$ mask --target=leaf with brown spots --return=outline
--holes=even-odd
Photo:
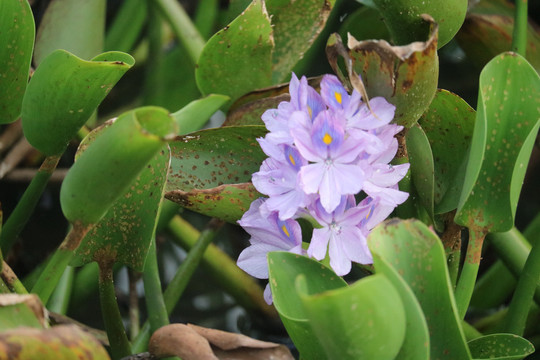
[[[78,327],[73,325],[68,326],[62,325],[47,329],[39,329],[23,327],[11,330],[0,332],[0,358],[12,360],[33,360],[37,359],[44,360],[101,360],[110,359],[106,351],[98,341],[89,334],[85,332]]]
[[[510,230],[514,224],[515,213],[528,162],[540,125],[540,79],[538,74],[525,58],[515,53],[507,52],[498,56],[488,63],[480,75],[480,85],[475,125],[461,195],[455,220],[458,224],[494,232],[504,232]]]
[[[438,75],[437,36],[437,25],[433,23],[432,19],[427,22],[431,24],[431,29],[427,41],[423,42],[417,41],[405,46],[392,46],[384,40],[374,40],[358,41],[351,35],[348,40],[349,55],[352,60],[355,72],[361,76],[364,85],[370,98],[381,96],[396,106],[394,122],[405,127],[410,127],[415,124],[430,104],[436,92]],[[336,38],[331,38],[336,44]]]
[[[23,295],[15,294],[2,294],[0,297],[0,330],[6,330],[18,327],[25,326],[36,328],[41,328],[46,326],[48,321],[47,313],[38,296],[34,294],[27,294]]]

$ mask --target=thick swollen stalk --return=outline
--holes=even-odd
[[[469,243],[465,260],[455,292],[455,296],[458,313],[460,319],[464,319],[467,310],[472,296],[478,272],[481,256],[482,245],[486,234],[482,229],[477,229],[469,228]]]
[[[514,27],[512,43],[512,50],[516,52],[526,58],[527,40],[528,11],[528,0],[518,0],[514,2],[516,3],[514,22]]]
[[[61,155],[54,155],[46,158],[39,169],[8,219],[3,226],[0,236],[0,247],[3,254],[7,254],[11,248],[33,212],[52,174],[56,168],[60,159]]]

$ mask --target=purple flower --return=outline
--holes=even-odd
[[[305,252],[302,248],[301,230],[299,225],[294,219],[288,219],[284,221],[280,220],[276,212],[272,213],[268,216],[263,216],[259,210],[266,200],[258,199],[251,204],[250,208],[238,222],[246,231],[251,237],[249,241],[251,245],[242,251],[238,258],[237,265],[247,273],[257,278],[264,279],[268,279],[267,254],[272,251],[286,251],[298,254],[304,254]],[[270,304],[271,298],[268,286],[265,292],[265,299]]]
[[[364,171],[356,160],[364,148],[352,138],[346,136],[343,122],[336,118],[332,112],[325,110],[318,115],[311,128],[306,128],[305,121],[302,117],[291,117],[293,127],[291,132],[299,152],[310,164],[303,166],[300,170],[300,182],[304,191],[308,194],[318,193],[321,199],[321,203],[327,212],[332,212],[338,205],[342,195],[355,194],[361,190],[364,179]]]
[[[362,264],[372,263],[372,257],[367,245],[366,238],[359,225],[369,217],[372,206],[368,203],[357,207],[353,196],[343,196],[337,208],[332,212],[327,212],[319,201],[314,206],[313,216],[323,228],[314,229],[311,243],[307,251],[308,255],[313,257],[318,260],[322,260],[326,256],[327,248],[330,259],[330,265],[338,276],[346,275],[351,269],[351,262],[364,263]]]

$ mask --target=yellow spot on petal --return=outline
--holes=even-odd
[[[323,138],[323,140],[322,138],[323,142],[327,145],[330,145],[333,140],[331,136],[327,133],[326,133]]]
[[[335,92],[334,95],[336,100],[340,105],[342,102],[342,96],[339,92]]]
[[[312,114],[312,110],[310,106],[308,104],[307,108],[310,118],[314,117],[313,116]]]
[[[282,226],[282,230],[288,238],[289,236],[290,238],[290,234],[287,229],[285,225]]]
[[[293,154],[289,154],[289,159],[290,163],[294,166],[296,165],[295,161],[292,155]]]

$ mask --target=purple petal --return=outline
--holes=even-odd
[[[364,264],[369,264],[373,262],[371,254],[367,246],[366,239],[359,228],[355,227],[344,227],[340,235],[339,239],[342,243],[343,249],[349,259],[354,262]]]
[[[324,75],[320,85],[321,89],[321,95],[324,101],[328,107],[335,109],[344,109],[347,105],[349,101],[349,95],[337,77],[333,75]]]
[[[303,190],[306,194],[314,194],[318,192],[321,184],[326,173],[326,166],[321,163],[316,163],[307,165],[301,168],[299,175],[300,183]]]
[[[268,244],[262,243],[258,243],[249,246],[241,252],[237,261],[237,265],[244,271],[252,276],[260,279],[264,279],[268,278],[268,273],[267,254],[272,251],[278,251],[282,249],[276,247]]]
[[[307,251],[308,256],[312,257],[318,260],[324,259],[326,255],[329,241],[332,233],[328,228],[324,228],[320,229],[314,229],[311,241]]]
[[[330,265],[336,274],[340,276],[343,276],[349,273],[351,269],[351,262],[348,257],[340,241],[332,236],[329,245],[329,249]]]
[[[383,97],[375,97],[369,101],[371,109],[370,111],[365,103],[361,105],[357,113],[353,117],[349,119],[349,124],[350,126],[365,130],[370,130],[378,128],[388,124],[393,119],[395,111],[395,106],[389,103]]]
[[[268,283],[265,288],[264,290],[264,294],[263,294],[265,302],[269,305],[272,305],[273,301],[273,299],[271,289],[269,283]]]

